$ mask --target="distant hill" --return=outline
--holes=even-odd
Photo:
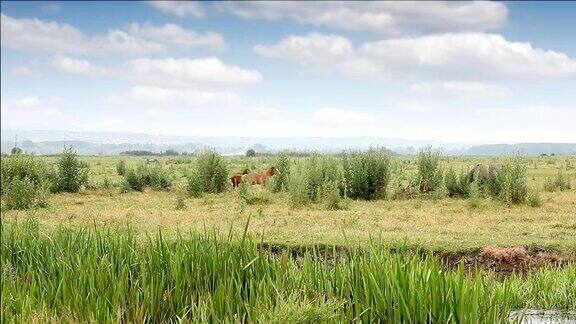
[[[325,153],[338,153],[344,150],[357,149],[366,149],[372,147],[385,147],[399,154],[417,154],[422,147],[429,146],[439,149],[446,155],[511,155],[520,153],[527,155],[554,154],[559,155],[576,154],[576,143],[537,143],[473,145],[464,143],[449,143],[425,140],[414,140],[378,137],[271,137],[266,138],[246,137],[218,137],[155,135],[140,133],[52,131],[19,131],[3,129],[1,133],[2,137],[0,148],[3,153],[10,152],[16,140],[20,148],[27,152],[38,154],[53,154],[60,153],[65,146],[72,146],[79,154],[88,155],[114,155],[126,151],[138,150],[159,153],[170,149],[180,152],[196,153],[206,146],[214,147],[221,153],[227,155],[243,155],[247,149],[254,149],[260,153],[272,153],[284,150],[303,152],[315,151]]]
[[[552,154],[559,155],[576,155],[576,143],[521,143],[517,144],[492,144],[472,146],[465,151],[465,155],[511,155],[515,154],[530,155]]]

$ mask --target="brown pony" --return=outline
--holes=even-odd
[[[231,180],[233,188],[237,188],[242,180],[244,175],[248,174],[250,170],[246,169],[241,173],[236,173],[232,175],[229,179]]]
[[[275,174],[275,168],[273,165],[264,172],[252,172],[248,173],[247,177],[251,185],[258,184],[265,184],[267,180]]]

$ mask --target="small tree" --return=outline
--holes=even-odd
[[[248,149],[245,154],[248,157],[255,157],[256,155],[256,151],[253,149]]]
[[[81,187],[87,184],[88,180],[88,164],[80,160],[70,146],[69,148],[65,148],[58,162],[58,173],[56,186],[54,188],[56,192],[69,192],[74,193],[79,191]]]
[[[13,147],[11,151],[11,155],[15,155],[22,154],[23,152],[21,148],[17,147]]]

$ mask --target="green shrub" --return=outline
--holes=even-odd
[[[194,198],[198,198],[202,196],[202,181],[200,177],[196,171],[194,170],[187,176],[187,180],[186,189],[188,196]]]
[[[170,188],[172,184],[168,174],[165,172],[159,164],[152,166],[145,164],[141,164],[135,169],[128,169],[124,176],[124,184],[126,189],[137,191],[142,191],[146,187],[150,187],[157,190],[165,190]]]
[[[270,200],[268,193],[268,191],[263,188],[259,188],[259,190],[254,191],[252,186],[246,181],[241,181],[239,185],[237,190],[238,198],[241,204],[250,205],[259,205],[268,203]]]
[[[331,180],[327,180],[323,185],[322,191],[323,193],[323,200],[324,204],[328,210],[340,210],[347,209],[347,205],[345,205],[343,200],[340,194],[340,190],[338,182]]]
[[[184,190],[178,190],[176,194],[175,209],[176,210],[182,210],[186,209],[185,199],[186,197],[186,191]]]
[[[390,159],[386,149],[370,149],[364,152],[354,151],[343,155],[342,162],[344,170],[345,186],[347,196],[353,199],[373,200],[375,199],[386,198],[387,187],[390,179]]]
[[[117,162],[116,167],[117,174],[121,176],[125,175],[126,171],[126,164],[125,160],[121,160]]]
[[[35,201],[38,191],[38,190],[29,178],[25,177],[24,179],[19,179],[17,178],[7,184],[3,189],[3,193],[2,197],[3,207],[9,210],[22,210],[31,208],[35,205]]]
[[[464,172],[460,172],[458,175],[451,166],[447,171],[444,177],[444,183],[449,197],[467,197],[470,190],[470,186],[467,180],[467,174]]]
[[[409,199],[415,198],[417,194],[417,189],[413,185],[412,181],[410,181],[408,177],[404,171],[401,164],[396,164],[396,168],[395,175],[393,178],[392,189],[392,199],[396,200]]]
[[[434,150],[430,147],[422,149],[419,154],[417,160],[418,167],[416,176],[415,183],[421,193],[428,193],[437,190],[442,184],[442,170],[440,166],[440,153],[438,150]]]
[[[529,206],[534,207],[541,207],[542,204],[541,199],[539,193],[535,190],[531,190],[528,195],[527,202]]]
[[[306,170],[305,174],[307,182],[308,195],[311,201],[315,202],[320,201],[323,197],[322,192],[324,184],[331,181],[340,184],[343,182],[343,172],[342,167],[338,164],[337,160],[331,157],[318,155],[319,154],[314,154],[304,161],[303,166]]]
[[[501,188],[498,198],[506,203],[515,204],[520,204],[526,202],[527,192],[526,167],[522,162],[520,156],[508,161],[502,165],[502,169],[499,171],[497,176],[498,182]]]
[[[480,207],[482,199],[482,192],[480,187],[479,186],[478,182],[474,182],[470,184],[469,189],[467,201],[467,204],[470,209],[474,209]]]
[[[9,157],[2,157],[0,165],[1,172],[0,179],[0,194],[2,202],[2,208],[7,210],[14,209],[20,210],[35,207],[44,207],[48,205],[49,189],[54,179],[54,172],[41,160],[28,155],[17,154]]]
[[[274,192],[287,191],[288,189],[290,173],[290,160],[288,154],[285,152],[281,152],[278,156],[275,162],[275,174],[272,178],[272,191]]]
[[[56,184],[53,189],[54,192],[67,192],[74,193],[79,191],[84,186],[88,185],[88,164],[80,160],[71,147],[69,148],[65,148],[58,162],[58,171]]]
[[[554,177],[549,177],[545,180],[544,185],[544,189],[549,192],[570,190],[569,189],[571,188],[570,181],[569,177],[561,170],[563,169],[559,169],[557,173]]]
[[[222,156],[213,149],[205,149],[199,156],[196,162],[196,171],[200,178],[203,191],[209,193],[219,193],[225,191],[228,183],[228,173],[226,164]]]
[[[289,181],[289,190],[290,202],[293,207],[307,205],[310,201],[308,182],[307,169],[303,167],[303,163],[297,163],[295,170],[294,168],[290,174]]]

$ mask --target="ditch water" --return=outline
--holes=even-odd
[[[525,324],[544,324],[569,323],[571,324],[576,323],[576,310],[550,310],[528,309],[521,309],[519,310],[515,310],[511,312],[509,317],[511,322]]]

